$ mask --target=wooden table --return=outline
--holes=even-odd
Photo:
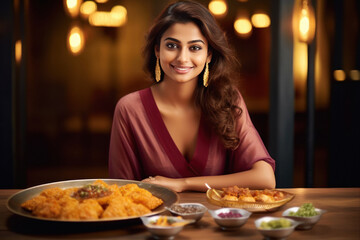
[[[199,239],[215,239],[219,240],[224,239],[263,239],[262,235],[257,231],[254,224],[254,220],[263,216],[281,216],[282,212],[286,209],[293,206],[298,206],[305,202],[311,202],[318,208],[327,210],[318,223],[313,229],[293,232],[287,239],[360,239],[360,188],[314,188],[310,189],[300,188],[295,189],[282,189],[296,195],[294,199],[276,212],[268,213],[253,213],[246,224],[237,230],[233,231],[224,231],[219,228],[213,220],[208,212],[204,216],[197,224],[187,226],[175,238],[176,240]],[[19,190],[0,190],[0,239],[101,239],[153,239],[142,224],[140,220],[135,220],[127,222],[114,222],[90,224],[59,223],[40,221],[26,218],[12,214],[6,207],[6,202],[9,196],[17,192]],[[179,194],[180,198],[180,202],[198,202],[204,204],[210,209],[215,209],[219,208],[208,203],[204,193],[189,192]]]

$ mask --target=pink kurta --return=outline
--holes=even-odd
[[[217,135],[206,125],[204,119],[201,119],[198,134],[195,152],[191,160],[187,161],[177,147],[167,129],[154,99],[150,87],[142,90],[128,94],[120,99],[115,108],[110,144],[109,157],[109,174],[111,178],[129,179],[140,180],[150,176],[154,176],[159,175],[174,178],[200,176],[218,175],[249,170],[255,162],[262,160],[267,162],[275,169],[275,161],[271,158],[264,145],[257,131],[253,125],[250,118],[245,103],[241,97],[239,104],[242,110],[242,114],[239,119],[237,125],[237,130],[240,140],[240,146],[234,151],[225,149]]]

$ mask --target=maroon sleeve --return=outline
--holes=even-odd
[[[127,99],[123,98],[119,100],[116,106],[114,114],[112,127],[111,134],[109,152],[109,174],[110,178],[115,178],[137,180],[141,180],[141,169],[140,164],[136,155],[135,149],[136,149],[133,135],[130,124],[128,112],[126,108],[127,104],[126,103]]]
[[[271,165],[274,171],[275,169],[275,162],[268,152],[260,136],[254,126],[250,118],[247,108],[243,99],[239,92],[240,97],[238,106],[242,109],[242,113],[238,119],[237,126],[237,130],[240,139],[240,143],[237,149],[231,152],[230,161],[230,166],[232,171],[235,172],[243,171],[251,169],[254,163],[258,161],[264,161]]]

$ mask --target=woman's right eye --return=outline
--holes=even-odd
[[[166,46],[167,48],[172,49],[178,48],[178,45],[174,43],[167,43]]]

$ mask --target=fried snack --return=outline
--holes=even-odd
[[[62,210],[60,215],[60,219],[75,220],[80,219],[79,206],[79,201],[76,200],[76,199],[69,196],[66,196],[59,201],[61,206],[62,206]]]
[[[225,200],[236,201],[237,198],[240,201],[249,202],[253,202],[272,203],[281,200],[284,198],[284,194],[282,192],[275,190],[271,190],[267,189],[263,190],[251,190],[248,188],[240,188],[236,186],[232,186],[232,187],[223,188],[222,199]]]
[[[64,190],[57,187],[53,188],[51,188],[43,190],[40,195],[41,195],[47,198],[50,198],[58,200],[63,197],[65,193]]]
[[[121,195],[117,196],[119,197],[115,197],[111,199],[110,199],[108,207],[105,209],[102,215],[102,218],[109,218],[122,217],[126,217],[128,216],[127,212],[125,208],[124,201],[124,197]]]
[[[100,204],[94,199],[86,199],[79,204],[79,213],[80,219],[88,220],[91,219],[99,219],[99,218],[103,212],[104,211]]]
[[[21,207],[29,211],[34,211],[35,207],[42,204],[46,201],[47,198],[46,197],[42,195],[39,195],[32,198],[21,204]]]
[[[50,188],[43,191],[38,195],[21,204],[21,207],[29,211],[34,215],[39,217],[69,220],[95,220],[101,218],[111,218],[135,216],[140,216],[149,213],[164,202],[162,200],[154,196],[148,191],[140,187],[136,184],[128,184],[120,187],[116,184],[110,185],[101,180],[96,180],[93,183],[80,188],[70,188],[66,189],[54,188]]]
[[[56,199],[51,198],[47,198],[45,201],[35,207],[32,213],[37,216],[47,218],[59,218],[61,213],[61,208],[60,204],[56,201]]]
[[[130,216],[140,216],[151,212],[151,210],[147,208],[147,207],[142,204],[139,204],[134,202],[129,198],[125,198],[125,202],[124,203],[126,211],[129,217]]]
[[[134,203],[138,203],[143,205],[151,210],[152,210],[161,205],[163,202],[162,200],[154,196],[148,191],[139,187],[135,184],[128,184],[119,188],[121,193],[125,196],[130,198]]]
[[[150,224],[163,227],[176,226],[181,226],[186,225],[186,222],[177,222],[172,220],[172,221],[166,216],[160,216],[156,221],[150,222]],[[182,217],[180,216],[178,216],[175,218],[182,219]]]

